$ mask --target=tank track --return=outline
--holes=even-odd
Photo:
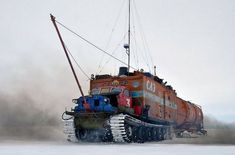
[[[106,132],[104,136],[101,140],[101,141],[106,142],[127,143],[132,143],[130,142],[139,143],[143,143],[149,141],[160,141],[162,140],[171,139],[172,135],[172,134],[170,126],[160,125],[153,124],[142,121],[131,116],[127,114],[121,114],[123,113],[116,115],[110,117],[109,122],[109,127],[105,128]],[[83,139],[78,137],[78,133],[76,133],[77,131],[74,126],[74,119],[69,119],[71,120],[64,120],[64,132],[67,136],[67,140],[71,142],[77,142],[81,141],[92,142],[88,139]],[[93,142],[98,142],[99,141],[95,141]]]
[[[67,140],[71,142],[78,142],[78,138],[77,140],[74,124],[74,119],[68,119],[70,120],[65,120],[63,121],[64,125],[64,132],[63,130],[64,134],[68,135],[67,136]]]
[[[125,114],[117,114],[119,115],[112,116],[110,119],[110,128],[114,142],[121,143],[126,142],[128,143],[133,142],[142,143],[148,141],[158,141],[162,140],[171,139],[172,137],[171,127],[169,126],[152,124],[144,122],[129,115]]]
[[[125,120],[126,115],[119,114],[121,115],[114,116],[110,118],[110,129],[112,134],[113,140],[113,141],[118,142],[122,142],[129,141],[129,138],[127,136],[127,130],[125,128],[125,124],[124,126]]]

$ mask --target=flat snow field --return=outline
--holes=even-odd
[[[0,143],[0,155],[94,155],[120,155],[118,154],[125,155],[156,155],[214,155],[235,155],[235,145],[204,145],[182,144],[164,144],[156,143],[134,144],[99,144],[91,143],[93,144],[85,143],[77,143],[75,144],[67,142],[40,142],[18,141],[6,141]]]

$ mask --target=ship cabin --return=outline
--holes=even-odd
[[[177,96],[175,91],[171,86],[166,84],[162,79],[157,76],[155,76],[148,72],[139,71],[129,72],[127,71],[127,67],[120,67],[118,76],[112,76],[107,74],[101,75],[92,76],[92,78],[90,81],[90,92],[92,96],[98,94],[107,96],[110,100],[110,103],[114,106],[118,106],[118,102],[119,98],[116,96],[120,93],[126,97],[128,102],[129,98],[129,104],[127,103],[126,105],[133,109],[134,115],[145,115],[150,118],[164,120],[175,121],[176,116],[177,112],[177,105],[175,102]]]

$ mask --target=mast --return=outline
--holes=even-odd
[[[130,17],[131,11],[130,0],[129,1],[129,8],[128,11],[129,15],[128,19],[129,17],[128,22],[128,46],[129,44],[128,53],[128,74],[130,70],[130,43],[131,45],[130,36],[130,28],[131,22]]]
[[[85,104],[86,102],[86,100],[80,84],[79,82],[76,74],[71,61],[68,54],[67,50],[61,35],[56,23],[55,17],[51,14],[50,15],[51,19],[54,26],[56,30],[61,43],[66,56],[70,66],[76,82],[78,86],[79,89],[84,101]]]

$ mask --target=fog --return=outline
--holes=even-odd
[[[68,79],[71,81],[69,76],[57,76],[63,72],[63,66],[59,69],[55,69],[51,68],[52,72],[46,72],[46,69],[41,69],[36,65],[32,62],[30,66],[25,67],[25,63],[20,62],[17,66],[19,72],[11,72],[11,69],[9,69],[9,74],[12,74],[11,78],[5,78],[1,86],[0,91],[0,140],[14,139],[37,140],[57,140],[62,139],[63,135],[62,130],[62,125],[61,115],[65,108],[69,108],[73,106],[71,100],[73,98],[78,96],[72,87],[71,87],[68,81],[66,89],[63,85],[64,85]]]
[[[23,92],[15,96],[11,96],[7,94],[1,94],[0,99],[0,136],[1,140],[10,138],[11,139],[18,139],[39,140],[43,140],[58,139],[59,134],[58,130],[61,129],[60,124],[60,118],[54,110],[50,110],[53,108],[50,106],[46,107],[41,104],[36,103],[30,96]]]
[[[1,92],[0,101],[0,140],[17,140],[36,141],[40,140],[47,141],[66,141],[66,139],[62,132],[63,130],[61,116],[65,102],[58,100],[57,102],[55,96],[56,92],[52,92],[52,94],[46,94],[51,97],[35,98],[31,92],[27,92],[24,88],[25,92],[14,92],[14,95],[7,93]],[[207,116],[207,114],[204,118],[204,124],[205,128],[208,132],[208,136],[202,136],[195,138],[175,138],[171,141],[162,142],[162,143],[183,144],[235,144],[235,124],[227,123],[216,120],[213,116]]]
[[[71,99],[80,96],[53,26],[48,15],[52,12],[59,20],[100,47],[104,47],[110,42],[109,49],[110,54],[118,43],[119,49],[114,55],[126,62],[125,52],[120,41],[126,31],[126,4],[122,12],[115,30],[113,26],[119,11],[122,6],[119,0],[111,1],[106,0],[94,1],[81,0],[70,3],[66,1],[30,1],[26,0],[20,1],[13,0],[11,1],[2,1],[0,8],[0,17],[1,21],[0,28],[1,33],[0,38],[1,44],[0,49],[1,53],[0,62],[0,139],[4,139],[51,140],[63,140],[61,114],[65,109],[73,106]],[[136,0],[136,5],[139,11],[142,24],[150,50],[150,55],[154,60],[154,65],[157,65],[157,74],[168,81],[182,98],[196,103],[202,106],[205,116],[205,127],[208,131],[208,136],[195,139],[176,139],[173,143],[234,144],[234,123],[225,123],[234,120],[234,81],[235,73],[233,68],[234,64],[234,18],[235,14],[234,9],[235,4],[233,0],[221,1],[202,0],[198,1],[159,1],[151,0],[147,2]],[[66,42],[82,67],[88,74],[97,73],[97,63],[100,59],[105,61],[110,60],[107,56],[103,59],[103,55],[80,40],[76,39],[61,29]],[[104,66],[104,73],[117,73],[119,63],[111,61]],[[136,65],[133,58],[131,64],[148,70],[143,55],[144,50],[138,49],[140,60]],[[89,87],[89,81],[78,71],[79,78],[86,94]],[[110,32],[115,32],[113,40],[109,41]]]

